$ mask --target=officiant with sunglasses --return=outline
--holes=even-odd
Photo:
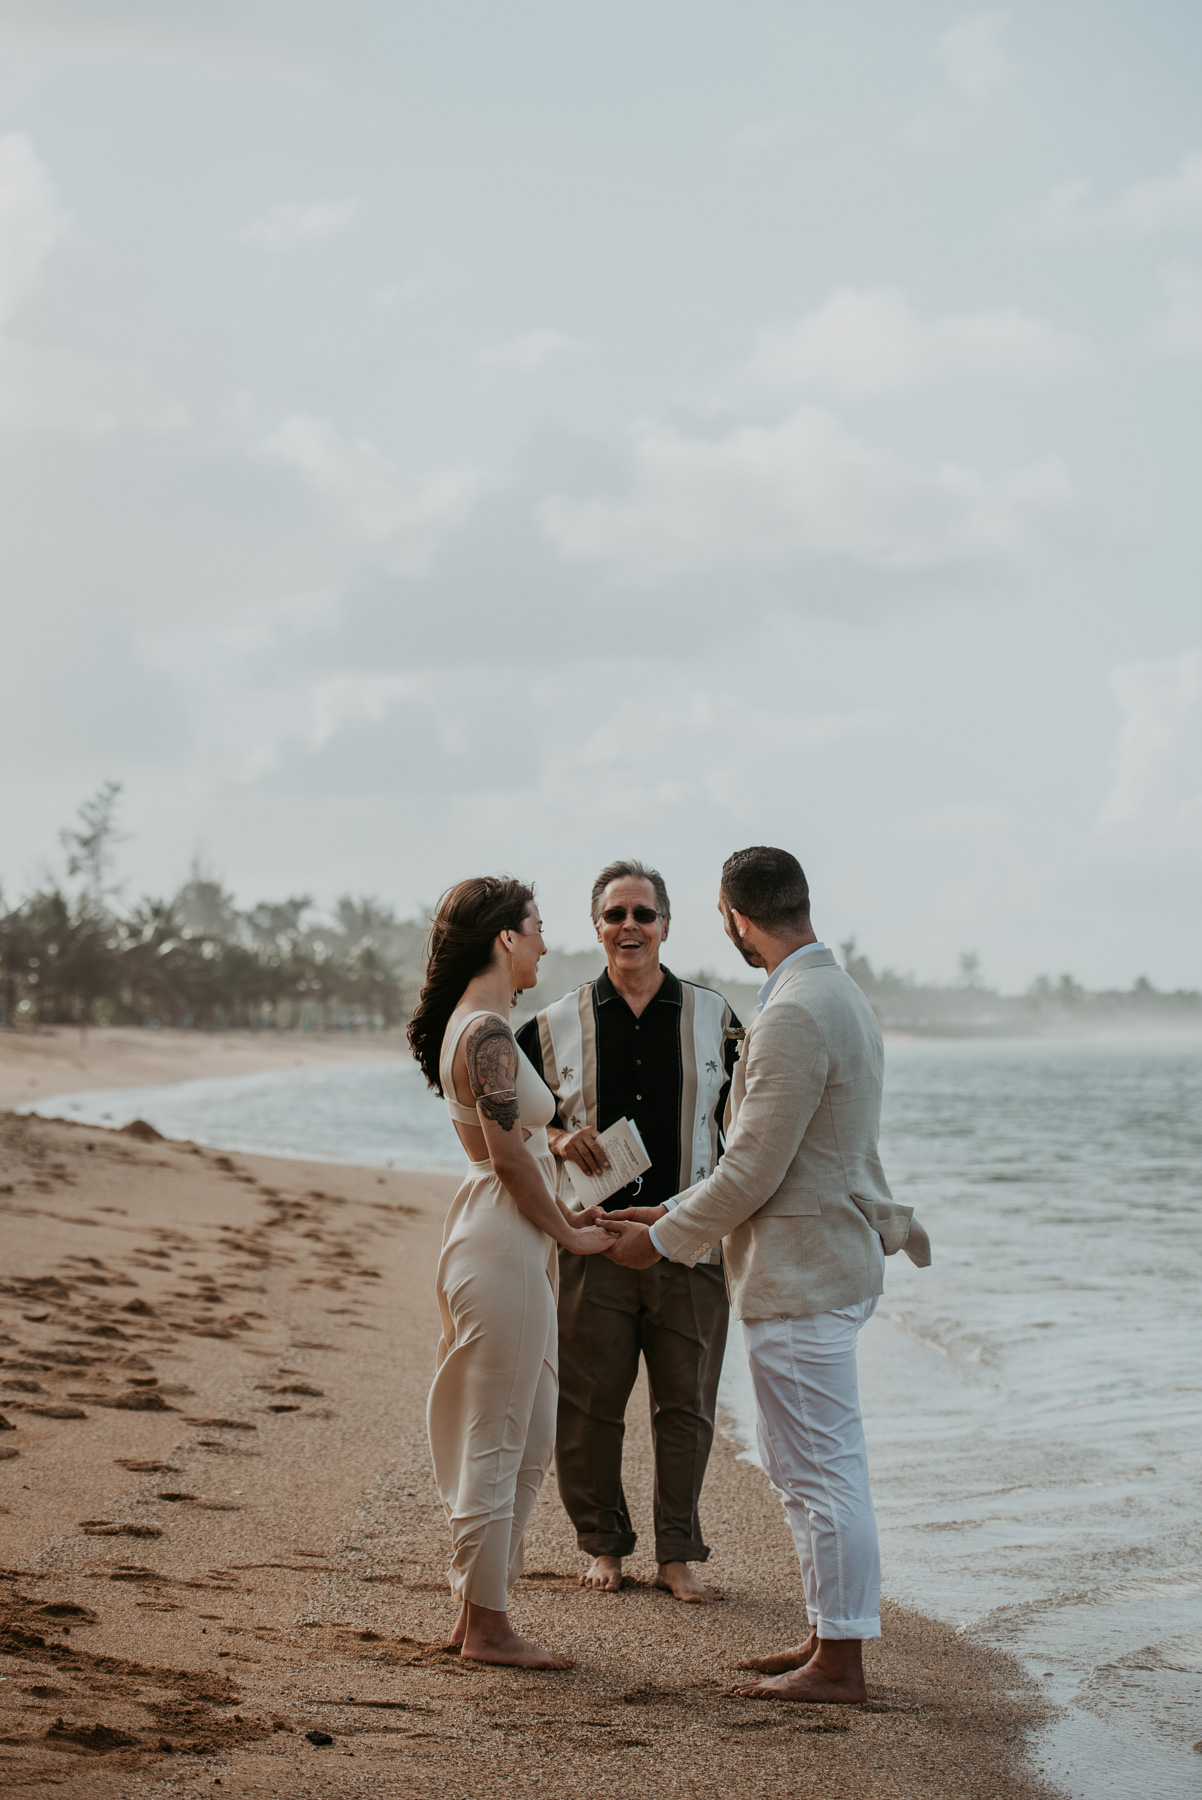
[[[713,1437],[717,1390],[730,1314],[718,1248],[694,1268],[664,1259],[646,1271],[625,1270],[603,1257],[561,1257],[559,1308],[560,1381],[556,1457],[560,1493],[583,1552],[592,1559],[580,1583],[598,1591],[617,1591],[636,1539],[620,1476],[625,1412],[642,1356],[648,1372],[656,1472],[654,1514],[657,1583],[682,1601],[701,1602],[715,1597],[690,1565],[707,1560],[697,1505]],[[547,1134],[566,1188],[574,1171],[593,1176],[609,1166],[597,1136],[622,1117],[636,1125],[651,1163],[644,1175],[603,1202],[606,1210],[661,1203],[711,1174],[720,1153],[722,1120],[737,1048],[738,1021],[720,993],[676,977],[659,959],[670,925],[669,898],[661,873],[637,861],[622,859],[603,868],[593,885],[590,914],[608,964],[604,972],[539,1013],[516,1033],[520,1046],[555,1095],[558,1110]],[[591,1203],[584,1180],[577,1180],[580,1205]]]

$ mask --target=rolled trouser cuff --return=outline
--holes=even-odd
[[[591,1556],[607,1555],[622,1558],[628,1557],[633,1553],[637,1539],[634,1533],[612,1533],[592,1532],[577,1534],[577,1542],[579,1550]]]
[[[820,1640],[864,1640],[881,1638],[880,1615],[860,1619],[842,1620],[829,1620],[820,1615],[810,1620]]]
[[[656,1540],[656,1561],[661,1565],[671,1562],[705,1562],[710,1554],[709,1547],[699,1540],[681,1540],[670,1542]]]

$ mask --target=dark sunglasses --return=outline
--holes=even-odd
[[[628,909],[615,906],[604,910],[601,914],[602,921],[610,926],[624,923],[629,915],[638,925],[652,925],[661,916],[655,908],[644,905]]]

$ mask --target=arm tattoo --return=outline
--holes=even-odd
[[[465,1047],[469,1082],[481,1114],[509,1133],[518,1121],[519,1109],[516,1094],[516,1080],[518,1068],[518,1051],[512,1032],[499,1018],[490,1015],[469,1033]]]

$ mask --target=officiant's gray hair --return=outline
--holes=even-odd
[[[660,871],[635,859],[620,859],[609,863],[598,875],[593,885],[591,900],[591,915],[594,925],[599,921],[602,898],[607,887],[611,882],[622,879],[639,879],[647,881],[654,888],[658,913],[666,920],[670,920],[670,904],[665,882]]]

